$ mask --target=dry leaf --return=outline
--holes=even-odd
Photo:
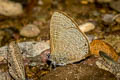
[[[21,52],[17,44],[15,43],[17,42],[12,41],[14,42],[11,42],[8,46],[8,56],[7,54],[8,62],[9,72],[12,77],[16,80],[25,80],[25,73],[23,61]]]
[[[96,61],[96,65],[100,68],[110,72],[114,74],[116,76],[117,80],[119,80],[120,78],[120,64],[114,61],[113,60],[112,58],[105,53],[101,51],[99,53],[101,57],[97,60],[99,61]]]
[[[105,41],[99,40],[93,40],[90,44],[91,55],[92,54],[94,54],[98,56],[99,55],[99,51],[101,51],[105,52],[105,53],[116,61],[118,60],[118,56],[116,52],[115,51],[112,46],[111,46],[107,43],[103,42]]]

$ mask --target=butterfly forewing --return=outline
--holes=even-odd
[[[51,49],[51,59],[52,61],[57,63],[58,64],[63,64],[72,63],[80,60],[84,58],[89,55],[89,43],[84,33],[82,33],[79,29],[77,24],[69,17],[63,13],[59,12],[54,12],[54,13],[51,19],[50,26],[50,33]]]
[[[9,72],[12,77],[16,80],[25,80],[25,73],[23,61],[21,52],[16,42],[12,41],[14,42],[11,42],[8,46],[8,52],[7,56],[8,58],[8,62]]]

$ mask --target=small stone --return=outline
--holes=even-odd
[[[18,43],[18,44],[20,48],[23,52],[23,55],[29,57],[34,57],[41,54],[44,50],[51,48],[50,47],[48,43],[44,41],[40,41],[42,42],[26,42]]]
[[[98,39],[98,37],[94,35],[87,35],[87,37],[90,44],[93,40]]]
[[[37,42],[33,41],[28,41],[30,42],[22,42],[18,43],[18,45],[23,53],[23,56],[24,58],[29,57],[34,57],[41,54],[42,52],[50,48],[50,47],[49,43],[48,43],[44,41]],[[5,58],[6,59],[7,59],[8,47],[9,46],[4,46],[0,48],[0,56]],[[45,54],[46,54],[46,53],[45,52]]]
[[[104,14],[106,13],[106,10],[102,8],[101,10],[100,8],[100,12]]]
[[[23,13],[23,8],[21,4],[20,3],[16,3],[11,1],[5,0],[0,0],[0,14],[6,16],[17,16]]]
[[[82,4],[88,4],[88,1],[82,0],[81,3]]]
[[[102,20],[106,23],[112,23],[113,21],[113,19],[114,15],[112,14],[106,14],[102,16]]]
[[[115,15],[116,16],[112,19],[114,20],[118,23],[120,23],[120,14],[119,14]]]
[[[40,30],[39,29],[36,25],[30,24],[27,25],[21,29],[20,34],[21,35],[27,37],[35,37],[39,35],[40,34]]]
[[[96,10],[92,11],[93,16],[96,16],[97,17],[101,15],[101,13]]]
[[[83,32],[88,32],[94,29],[95,29],[95,25],[92,23],[88,22],[88,23],[83,24],[79,26],[79,29]]]

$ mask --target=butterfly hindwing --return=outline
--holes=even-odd
[[[58,12],[54,12],[54,13],[51,19],[50,26],[50,33],[51,49],[51,60],[57,63],[58,64],[63,64],[72,63],[80,60],[86,57],[89,53],[89,43],[84,33],[82,33],[78,27],[78,25],[69,17],[63,13]]]

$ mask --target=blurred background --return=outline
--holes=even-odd
[[[95,36],[102,38],[103,38],[103,35],[106,35],[111,33],[114,34],[118,34],[120,29],[120,19],[119,15],[120,9],[120,0],[0,0],[0,46],[4,45],[11,40],[14,39],[21,41],[30,40],[49,40],[49,24],[51,16],[52,15],[54,11],[62,11],[66,13],[72,17],[80,25],[87,22],[92,22],[95,26],[95,28],[85,33],[97,35]],[[28,27],[29,30],[26,30],[26,28],[24,27],[30,26],[34,27],[33,28],[34,30],[32,34],[30,30]],[[35,27],[32,26],[36,26],[37,26],[37,28]]]

